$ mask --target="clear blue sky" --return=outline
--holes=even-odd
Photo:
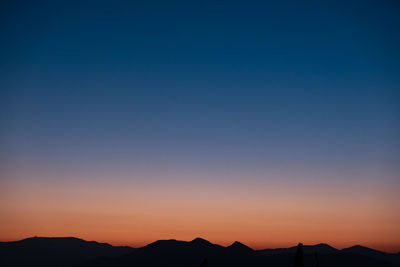
[[[400,5],[394,1],[364,1],[358,2],[338,1],[312,1],[305,3],[273,1],[269,3],[259,1],[214,3],[210,1],[179,2],[119,1],[115,3],[100,1],[77,3],[66,1],[14,2],[2,3],[1,25],[2,37],[1,85],[3,93],[2,100],[3,156],[15,164],[60,164],[67,167],[77,164],[94,164],[116,160],[124,162],[148,161],[212,165],[243,165],[308,164],[329,167],[343,167],[382,166],[389,169],[396,168],[399,162],[399,89]]]

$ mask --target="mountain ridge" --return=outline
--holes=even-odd
[[[51,237],[45,236],[33,236],[27,237],[22,239],[9,241],[0,241],[0,245],[8,243],[8,244],[15,243],[24,242],[32,240],[73,240],[83,242],[103,245],[120,248],[129,248],[136,249],[141,248],[160,241],[173,241],[191,243],[198,243],[202,242],[223,247],[222,245],[216,244],[209,241],[203,238],[199,237],[194,238],[190,241],[181,240],[177,239],[160,239],[150,243],[141,247],[134,247],[127,245],[123,245],[117,246],[106,242],[102,242],[91,240],[86,240],[82,238],[70,236]],[[309,248],[318,247],[328,247],[334,250],[341,251],[345,251],[356,248],[367,249],[367,250],[379,252],[387,254],[395,254],[395,255],[400,253],[400,251],[396,252],[390,252],[384,251],[377,249],[371,248],[358,244],[340,249],[338,249],[326,243],[319,243],[310,245],[304,244],[303,248],[311,247]],[[294,246],[286,248],[281,247],[275,248],[254,249],[250,247],[239,241],[235,241],[230,245],[224,247],[229,247],[235,245],[235,243],[245,246],[255,251],[271,250],[290,249],[296,249],[297,246]]]
[[[24,266],[55,266],[66,267],[79,266],[83,267],[98,266],[146,266],[150,267],[157,266],[198,266],[206,260],[210,266],[291,266],[293,257],[296,252],[296,247],[255,250],[237,240],[228,246],[222,246],[211,242],[205,239],[198,237],[190,241],[185,241],[173,239],[159,240],[139,248],[134,248],[127,246],[113,246],[107,243],[101,243],[94,241],[87,241],[83,239],[74,237],[31,237],[17,241],[0,242],[0,265],[5,267]],[[304,245],[303,249],[306,266],[314,266],[317,253],[320,262],[324,262],[324,266],[363,266],[367,267],[400,266],[400,255],[376,250],[358,245],[340,250],[324,243],[313,245]]]

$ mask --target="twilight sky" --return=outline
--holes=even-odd
[[[0,85],[1,89],[0,126],[0,240],[13,240],[30,236],[73,236],[116,244],[140,246],[158,239],[171,238],[189,240],[199,236],[224,245],[239,240],[255,248],[288,246],[301,242],[308,244],[323,242],[339,247],[360,244],[388,251],[400,251],[400,44],[400,4],[396,1],[310,1],[305,3],[274,1],[111,1],[2,1],[0,9]]]

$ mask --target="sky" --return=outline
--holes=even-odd
[[[159,239],[190,240],[199,236],[224,246],[238,240],[254,248],[283,247],[298,244],[328,243],[339,248],[359,244],[387,251],[400,252],[400,48],[400,4],[396,1],[205,1],[2,1],[0,9],[0,107],[0,240],[15,240],[33,236],[73,236],[119,245],[141,246]]]

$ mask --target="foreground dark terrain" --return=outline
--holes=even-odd
[[[35,237],[13,242],[0,242],[0,266],[74,266],[78,267],[91,266],[147,266],[151,267],[156,266],[183,266],[187,267],[196,266],[244,266],[248,267],[255,266],[294,266],[297,247],[276,249],[254,250],[239,242],[235,242],[227,247],[213,244],[201,238],[197,238],[189,242],[172,240],[160,240],[141,248],[117,247],[104,243],[90,242],[76,238],[56,238]],[[400,254],[391,254],[360,246],[354,246],[346,249],[338,250],[326,244],[319,244],[314,246],[303,246],[304,262],[304,267],[313,266],[325,267],[332,266],[357,266],[370,267],[400,266]]]

